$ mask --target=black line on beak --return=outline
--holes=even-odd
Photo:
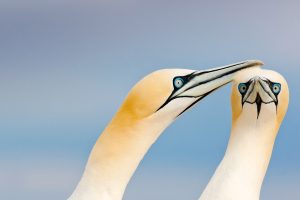
[[[191,104],[180,113],[176,116],[176,118],[183,114],[183,113],[189,109],[194,105],[197,103],[212,92],[213,91],[211,91],[207,93],[202,96]]]
[[[227,83],[224,84],[208,92],[203,95],[198,99],[195,101],[185,109],[179,114],[178,114],[176,118],[178,117],[194,105],[207,96],[216,90],[223,86],[227,84]]]
[[[251,64],[253,65],[249,65],[233,70],[232,70],[226,73],[222,74],[219,75],[210,79],[208,79],[192,86],[188,88],[181,92],[184,92],[193,88],[201,85],[215,80],[229,75],[237,72],[244,69],[252,67],[258,64],[256,63]],[[194,74],[192,78],[202,75],[207,73],[214,72],[229,68],[247,63],[248,62],[242,62],[240,63],[234,64],[223,68],[212,70],[204,71],[197,74],[197,73]]]

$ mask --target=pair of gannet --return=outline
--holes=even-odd
[[[262,65],[261,61],[246,61],[226,66],[202,71],[198,71],[182,69],[171,69],[159,70],[147,76],[134,86],[128,95],[120,109],[99,138],[91,152],[85,170],[81,179],[75,190],[68,200],[121,200],[126,187],[131,177],[142,159],[148,150],[164,130],[169,125],[180,115],[196,103],[209,94],[220,87],[232,81],[234,74],[241,70]]]
[[[232,126],[231,133],[227,149],[224,157],[201,196],[199,200],[258,200],[260,195],[261,186],[268,167],[272,152],[273,147],[279,128],[288,108],[289,98],[289,91],[287,83],[283,77],[276,72],[268,70],[259,69],[253,69],[245,70],[237,74],[233,82],[231,101],[232,101]]]
[[[222,67],[203,71],[182,70],[182,69],[162,70],[152,73],[139,82],[131,91],[116,115],[98,139],[91,153],[83,175],[75,190],[68,200],[121,200],[126,186],[135,170],[147,151],[167,126],[171,124],[176,118],[195,104],[215,90],[231,81],[236,73],[245,69],[262,65],[261,61],[246,61]]]

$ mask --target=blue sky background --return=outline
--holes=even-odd
[[[271,68],[283,74],[289,82],[291,97],[290,107],[277,139],[271,163],[262,190],[262,200],[298,199],[300,195],[300,165],[299,104],[300,100],[299,85],[300,48],[299,1],[290,0],[282,1],[211,1],[123,0],[81,0],[46,0],[42,1],[34,0],[21,1],[13,0],[0,0],[0,7],[0,186],[0,199],[48,200],[65,199],[70,195],[79,180],[92,146],[115,112],[132,86],[145,75],[157,69],[176,67],[192,69],[201,69],[228,64],[247,59],[259,59],[265,61],[265,68]],[[125,192],[125,200],[171,199],[176,200],[198,198],[222,157],[226,147],[230,129],[230,86],[227,86],[207,98],[176,121],[153,146],[141,164]]]

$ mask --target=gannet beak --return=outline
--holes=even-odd
[[[202,71],[197,71],[192,74],[189,78],[190,79],[185,85],[170,96],[170,98],[187,97],[199,97],[204,96],[208,94],[226,84],[232,81],[234,74],[241,70],[252,67],[257,67],[263,65],[262,61],[256,60],[249,60],[247,61],[241,62],[221,67],[211,69]]]
[[[247,83],[243,83],[241,84],[245,85],[246,90],[245,93],[242,93],[242,105],[246,104],[244,103],[254,104],[254,102],[257,106],[257,119],[259,116],[260,112],[262,103],[266,104],[275,103],[275,104],[277,108],[278,101],[278,97],[277,97],[280,91],[281,85],[280,83],[275,83],[263,77],[256,76],[248,81]]]

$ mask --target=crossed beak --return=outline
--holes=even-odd
[[[262,61],[256,60],[249,60],[245,61],[220,67],[201,71],[196,71],[184,77],[185,81],[184,85],[182,87],[175,89],[165,102],[158,110],[162,108],[174,99],[179,98],[195,98],[195,101],[187,108],[183,112],[202,99],[214,91],[232,81],[235,74],[241,70],[253,67],[258,67],[263,65]]]
[[[241,62],[221,67],[206,70],[202,71],[197,71],[190,75],[189,80],[184,86],[172,94],[169,98],[188,97],[202,97],[223,86],[232,81],[235,74],[241,70],[252,67],[258,67],[264,64],[260,61],[256,60],[250,60]]]

